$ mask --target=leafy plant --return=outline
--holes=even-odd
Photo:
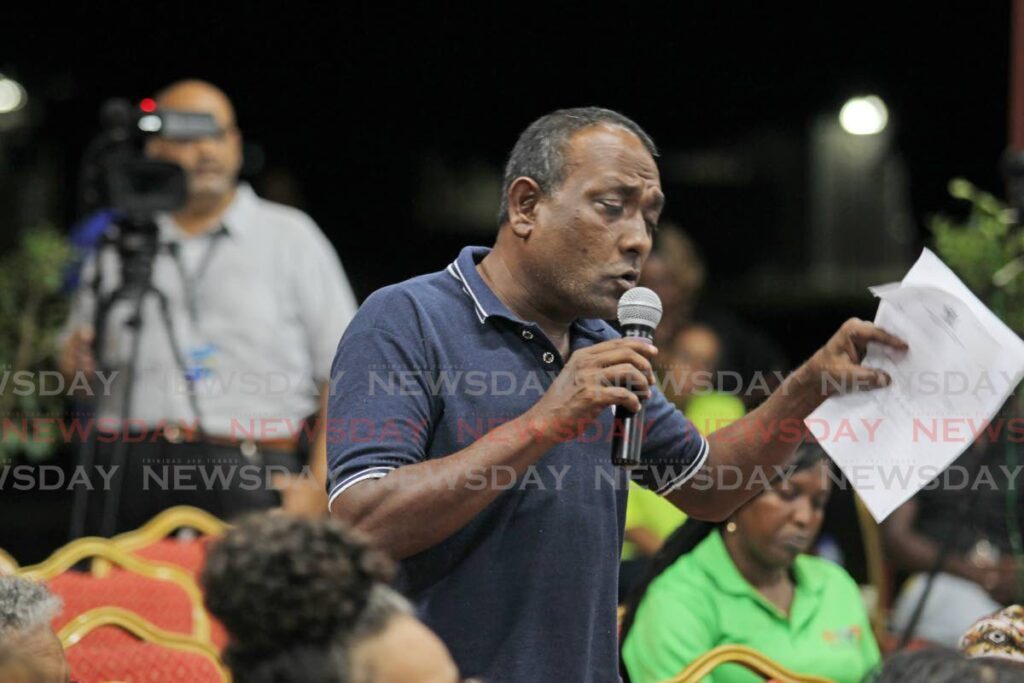
[[[950,195],[969,202],[970,210],[965,220],[959,221],[941,215],[933,218],[930,226],[934,235],[936,252],[989,307],[1020,336],[1024,330],[1024,231],[1015,219],[1015,212],[994,196],[979,189],[964,179],[953,179],[949,186]],[[1012,478],[1006,491],[1005,510],[1009,540],[1018,565],[1019,585],[1024,586],[1024,540],[1019,517],[1019,493]],[[1024,415],[1024,394],[1018,390],[1001,410],[1003,419]],[[1003,445],[1008,466],[1012,468],[1018,464],[1019,456],[1017,445],[1006,439]]]
[[[27,391],[25,382],[14,382],[11,378],[30,377],[36,382],[42,371],[55,369],[55,354],[58,335],[67,313],[67,298],[61,294],[63,276],[73,253],[66,239],[54,229],[45,226],[24,231],[16,249],[0,257],[0,421],[8,422],[0,432],[0,463],[19,451],[34,459],[42,459],[53,451],[55,444],[33,438],[31,428],[23,430],[23,421],[42,416],[60,418],[64,408],[63,394],[47,395],[37,390]]]
[[[1024,231],[1014,223],[1013,213],[1006,204],[990,194],[982,191],[964,179],[953,179],[948,186],[950,194],[969,203],[969,212],[965,219],[957,220],[945,215],[939,215],[933,218],[930,225],[937,253],[986,304],[1020,335],[1024,330]]]

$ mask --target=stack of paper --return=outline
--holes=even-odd
[[[862,364],[884,370],[892,377],[892,384],[880,390],[835,394],[804,421],[859,494],[876,520],[881,521],[941,473],[984,432],[996,437],[1024,442],[1024,421],[991,420],[1024,375],[1024,342],[989,310],[930,250],[926,250],[901,282],[870,289],[881,300],[874,323],[909,343],[909,351],[901,352],[872,342]],[[988,482],[962,481],[962,476],[948,485],[962,486],[965,491]]]

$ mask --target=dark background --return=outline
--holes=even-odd
[[[18,229],[41,218],[65,227],[78,218],[74,191],[82,149],[97,130],[99,106],[111,96],[140,99],[177,78],[200,77],[221,86],[235,102],[243,134],[265,157],[256,184],[268,168],[288,170],[299,183],[306,208],[334,242],[360,299],[384,284],[443,267],[464,243],[491,243],[493,226],[477,221],[476,230],[452,225],[430,207],[459,201],[459,191],[436,196],[448,176],[432,173],[439,165],[466,179],[477,168],[496,173],[518,134],[532,119],[555,108],[593,103],[620,110],[646,127],[663,151],[667,216],[692,232],[709,261],[708,301],[726,306],[779,341],[793,362],[807,355],[848,315],[873,316],[874,304],[867,292],[852,298],[768,297],[757,286],[737,289],[752,269],[769,261],[797,270],[807,267],[807,129],[816,115],[836,111],[848,96],[872,91],[888,103],[895,148],[909,172],[911,206],[920,244],[926,243],[925,217],[954,207],[945,190],[948,179],[961,175],[999,194],[998,160],[1006,144],[1010,2],[908,3],[778,3],[701,1],[573,5],[481,3],[474,9],[439,3],[404,5],[386,3],[158,4],[108,2],[46,15],[7,6],[0,30],[0,71],[24,83],[32,102],[30,125],[8,134],[0,179],[19,188],[0,216],[0,244],[10,244]],[[724,148],[749,152],[747,182],[722,188],[687,184],[665,169],[692,151]],[[29,173],[50,188],[42,206],[26,206]]]

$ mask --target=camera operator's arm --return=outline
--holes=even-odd
[[[96,370],[96,361],[93,355],[93,347],[95,336],[93,325],[95,306],[94,296],[91,286],[96,267],[96,259],[94,254],[87,259],[82,268],[78,288],[72,295],[68,318],[58,341],[57,367],[71,386],[80,387],[81,383],[71,381],[77,372],[85,373],[87,379],[91,380]]]

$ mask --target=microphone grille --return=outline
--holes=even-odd
[[[620,325],[642,325],[654,328],[659,324],[663,311],[661,301],[655,292],[645,287],[635,287],[622,294],[618,306],[618,318]]]

